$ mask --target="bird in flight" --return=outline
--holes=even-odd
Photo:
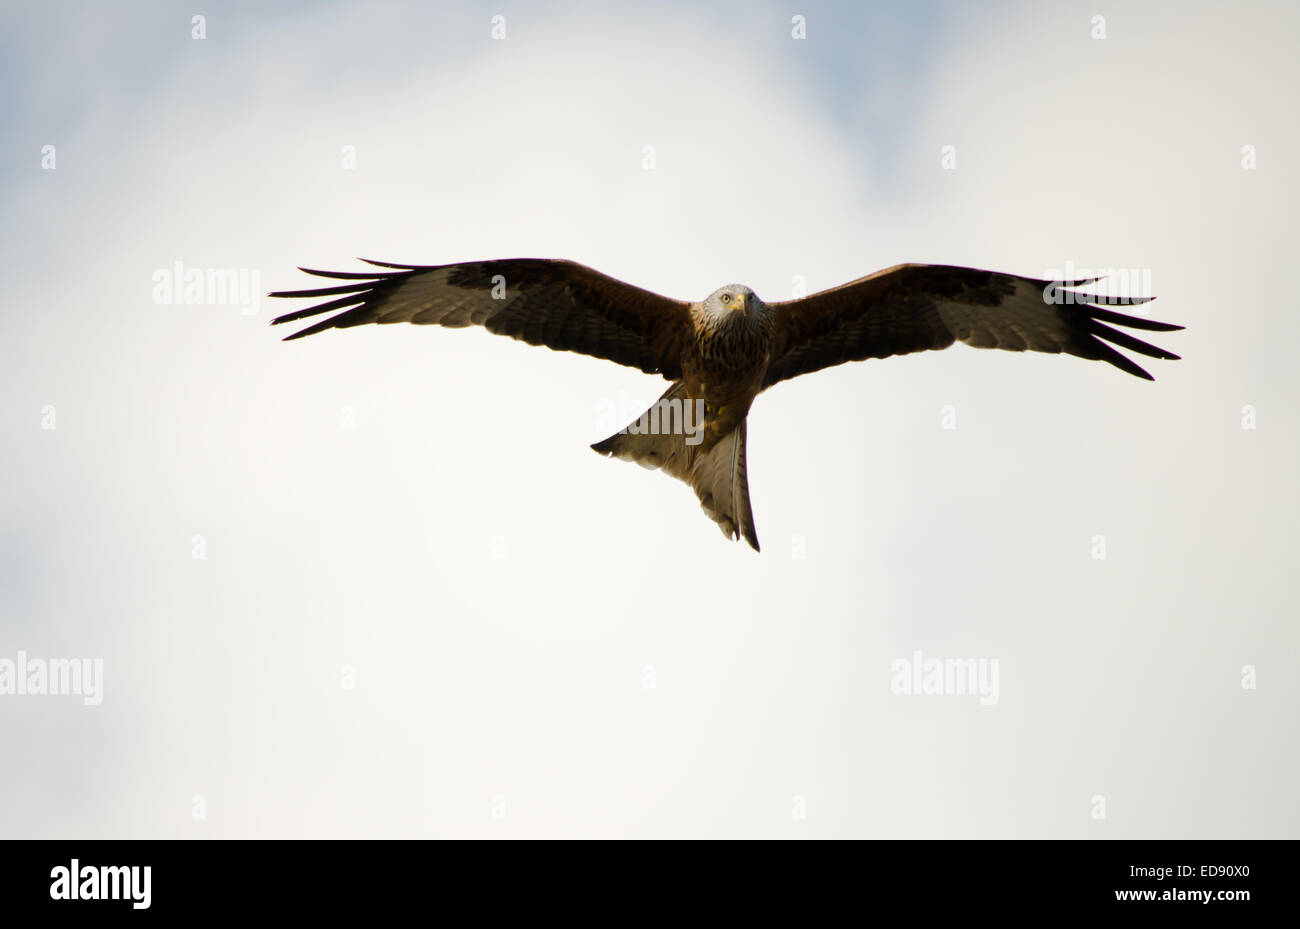
[[[906,263],[800,299],[767,303],[744,285],[727,285],[697,303],[669,299],[567,260],[524,258],[421,266],[365,261],[378,269],[359,273],[299,269],[309,274],[342,282],[334,286],[271,293],[273,297],[325,300],[273,319],[273,326],[339,311],[287,337],[286,342],[331,329],[375,323],[415,323],[457,328],[473,325],[535,345],[585,354],[660,375],[672,383],[659,401],[625,429],[591,446],[598,452],[662,470],[693,487],[704,511],[730,540],[740,537],[759,550],[750,504],[746,464],[746,418],[756,396],[781,381],[847,362],[946,348],[958,341],[980,348],[1063,353],[1106,362],[1138,378],[1154,378],[1114,346],[1154,358],[1175,360],[1179,357],[1113,327],[1162,332],[1184,328],[1104,309],[1106,305],[1146,303],[1151,297],[1114,298],[1074,290],[1098,280],[1048,281],[970,268]]]

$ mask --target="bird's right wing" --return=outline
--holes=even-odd
[[[657,373],[672,380],[681,378],[681,351],[691,332],[689,303],[664,297],[570,261],[543,259],[502,259],[436,266],[418,266],[368,262],[384,270],[363,273],[302,270],[317,276],[346,282],[336,286],[270,293],[270,297],[331,299],[275,318],[273,326],[337,310],[342,311],[289,336],[286,341],[334,328],[405,322],[450,327],[481,325],[489,331],[557,350],[576,352]]]

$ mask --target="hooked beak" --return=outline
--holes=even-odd
[[[736,308],[747,316],[748,312],[748,304],[746,295],[742,294],[738,294],[734,297]]]

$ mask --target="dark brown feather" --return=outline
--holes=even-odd
[[[357,282],[312,290],[279,291],[270,296],[298,298],[345,296],[277,317],[271,324],[290,322],[338,309],[345,311],[291,335],[286,342],[333,328],[405,322],[456,327],[473,325],[532,344],[594,356],[674,379],[681,377],[681,352],[691,333],[688,303],[669,299],[618,280],[574,262],[544,259],[506,259],[437,266],[414,266],[372,261],[368,263],[387,270],[364,273],[302,270],[321,277]],[[493,296],[499,282],[504,284],[504,299]]]
[[[1100,339],[1152,357],[1173,359],[1178,357],[1102,324],[1099,320],[1136,329],[1170,331],[1183,327],[1128,316],[1093,306],[1144,303],[1151,298],[1118,298],[1074,293],[1060,289],[1093,281],[1060,282],[1048,292],[1053,282],[975,269],[933,265],[901,265],[802,299],[774,304],[777,339],[763,386],[841,363],[945,348],[960,340],[975,347],[1018,351],[1063,352],[1090,359],[1104,360],[1135,376],[1151,379],[1148,373]],[[1044,293],[1052,293],[1057,299],[1050,303]]]

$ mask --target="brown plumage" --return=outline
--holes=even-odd
[[[673,383],[653,408],[625,429],[592,446],[596,451],[662,470],[692,486],[704,510],[729,538],[743,537],[756,551],[759,547],[749,502],[745,445],[747,412],[758,393],[783,380],[846,362],[948,347],[958,340],[975,347],[1062,353],[1106,362],[1145,380],[1152,376],[1112,346],[1165,360],[1179,357],[1112,327],[1166,332],[1183,328],[1103,309],[1105,305],[1146,303],[1150,298],[1106,298],[1070,290],[1094,281],[1053,282],[967,268],[903,264],[802,299],[766,304],[743,285],[729,285],[694,304],[663,297],[566,260],[508,259],[437,266],[417,266],[370,262],[384,271],[358,273],[300,270],[347,283],[330,287],[272,293],[276,297],[335,298],[273,319],[277,325],[337,310],[342,311],[289,336],[287,341],[333,328],[401,322],[458,327],[474,325],[533,344],[590,355],[661,375]]]

